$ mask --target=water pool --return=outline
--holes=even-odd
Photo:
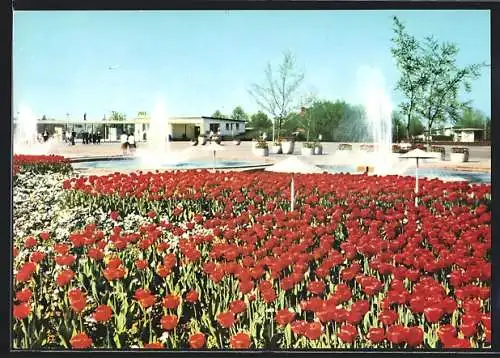
[[[76,162],[72,163],[72,166],[76,169],[131,169],[129,170],[138,169],[136,170],[145,169],[210,169],[215,168],[219,169],[230,168],[248,168],[268,165],[268,164],[260,162],[228,160],[218,160],[214,162],[209,160],[205,161],[185,161],[174,163],[156,163],[153,165],[149,166],[137,159],[116,159],[112,160],[100,160]]]
[[[467,181],[473,183],[491,183],[491,174],[486,172],[460,171],[451,169],[435,168],[419,168],[418,172],[419,178],[427,178],[431,179],[438,178],[443,180],[456,181]],[[346,173],[359,174],[357,168],[349,166],[329,165],[320,165],[321,168],[328,172],[335,173]],[[411,168],[400,175],[415,176],[415,169]]]

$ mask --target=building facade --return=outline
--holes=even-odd
[[[46,131],[56,139],[63,140],[65,136],[69,136],[74,131],[79,139],[84,132],[91,133],[99,133],[101,137],[104,141],[118,141],[122,133],[133,133],[137,141],[147,141],[147,138],[151,123],[151,118],[146,113],[141,112],[137,118],[122,121],[100,120],[56,120],[54,119],[37,121],[37,130],[40,134]],[[246,129],[244,120],[239,120],[223,118],[217,118],[205,116],[198,117],[171,117],[166,120],[165,127],[165,139],[170,135],[172,140],[189,140],[197,137],[201,135],[216,134],[218,133],[224,137],[231,137],[241,135],[245,133]],[[18,121],[14,118],[14,131]]]

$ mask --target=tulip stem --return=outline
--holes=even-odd
[[[24,338],[23,336],[24,344],[25,348],[28,349],[30,348],[29,339],[29,335],[27,329],[25,320],[23,318],[22,323],[24,334]]]
[[[148,313],[149,329],[149,343],[153,342],[152,341],[152,325],[151,312]]]

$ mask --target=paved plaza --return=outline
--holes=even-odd
[[[491,146],[469,146],[470,157],[468,162],[460,163],[454,163],[449,160],[449,155],[452,147],[447,145],[445,161],[435,160],[423,161],[420,167],[429,167],[455,169],[465,171],[474,171],[491,172]],[[70,158],[77,159],[107,157],[124,157],[119,143],[84,144],[78,143],[74,146],[63,143],[56,143],[51,146],[50,152]],[[271,154],[267,157],[259,157],[252,152],[252,142],[248,141],[235,145],[232,141],[222,142],[224,148],[216,153],[218,160],[235,160],[252,162],[264,164],[273,164],[287,158],[287,155],[280,154],[276,155]],[[205,146],[194,146],[189,142],[170,142],[170,155],[183,158],[187,160],[206,161],[212,160],[213,153],[207,150]],[[333,159],[339,143],[322,143],[324,154],[305,157],[301,155],[301,143],[296,143],[294,154],[301,157],[311,164],[322,165],[333,164]],[[146,142],[138,143],[137,155],[149,148]],[[359,150],[360,143],[353,143],[353,151]],[[105,172],[110,170],[94,169],[90,172]]]

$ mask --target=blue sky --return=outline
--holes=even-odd
[[[304,92],[312,92],[320,99],[343,99],[352,103],[363,103],[356,79],[360,68],[369,66],[382,72],[394,103],[402,99],[393,89],[399,75],[390,52],[392,32],[392,16],[397,15],[406,25],[409,32],[420,38],[431,34],[440,40],[457,43],[460,49],[458,63],[462,65],[480,62],[490,62],[490,16],[487,10],[414,11],[385,11],[68,11],[15,12],[13,36],[13,96],[14,114],[23,103],[39,116],[44,114],[51,118],[64,118],[68,112],[72,118],[81,118],[86,111],[88,119],[100,119],[113,110],[126,113],[128,117],[135,117],[138,111],[152,112],[157,100],[162,97],[171,116],[209,115],[218,109],[228,114],[239,104],[249,113],[257,112],[258,107],[247,91],[252,83],[263,83],[266,63],[279,64],[284,51],[289,50],[295,55],[298,68],[305,71]],[[467,95],[478,108],[490,116],[490,71],[488,67],[473,85],[472,93]]]

